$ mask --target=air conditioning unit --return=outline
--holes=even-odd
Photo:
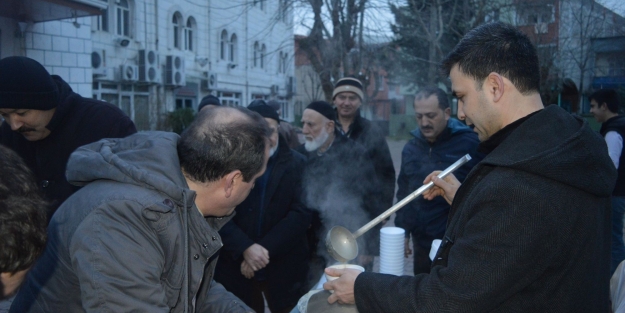
[[[166,64],[165,83],[168,85],[178,86],[182,86],[186,85],[185,71],[184,58],[179,56],[169,55],[166,58]]]
[[[119,77],[117,75],[117,68],[109,67],[102,67],[98,69],[93,69],[93,79],[94,81],[115,82],[119,81]]]
[[[155,50],[139,50],[139,81],[150,83],[160,83],[161,79],[158,54]]]
[[[270,88],[271,94],[274,95],[278,94],[279,90],[279,86],[277,85],[272,85]]]
[[[107,70],[108,70],[104,65],[104,52],[103,50],[101,51],[96,51],[92,52],[91,56],[91,60],[92,70],[93,76],[106,76],[107,74]]]
[[[212,72],[205,72],[205,77],[207,78],[201,79],[201,89],[204,91],[211,91],[217,89],[218,83],[218,77],[216,73]]]
[[[138,66],[132,65],[120,65],[120,77],[122,81],[133,82],[138,80],[139,76],[139,71]]]

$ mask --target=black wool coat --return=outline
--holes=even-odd
[[[306,206],[315,210],[321,220],[320,229],[316,231],[319,247],[316,252],[325,252],[325,237],[327,232],[331,227],[340,225],[354,232],[387,209],[379,205],[379,200],[382,196],[371,160],[364,147],[335,130],[335,138],[332,144],[324,154],[318,155],[316,151],[307,152],[303,145],[297,149],[308,157],[303,182]],[[357,239],[359,243],[359,255],[379,255],[379,230],[382,226],[379,224]],[[315,222],[313,217],[313,229],[315,226]]]
[[[290,149],[284,138],[280,137],[276,163],[271,171],[266,187],[264,205],[261,212],[250,196],[235,208],[236,216],[219,231],[224,244],[215,272],[215,279],[246,303],[250,303],[251,281],[242,275],[240,269],[243,259],[243,252],[254,243],[259,244],[269,251],[270,263],[263,269],[268,285],[270,297],[269,307],[276,311],[294,306],[302,295],[306,293],[309,253],[306,235],[311,219],[311,212],[301,202],[301,176],[305,160],[303,155]]]
[[[370,273],[360,274],[355,283],[355,300],[360,312],[609,312],[609,302],[611,212],[610,196],[616,179],[616,173],[602,138],[591,130],[584,120],[572,116],[557,106],[549,106],[526,120],[513,131],[471,171],[455,196],[450,213],[449,222],[445,236],[429,274],[420,274],[414,277],[399,277]]]
[[[0,127],[0,143],[14,150],[19,154],[34,173],[40,187],[51,204],[49,208],[49,218],[56,210],[77,188],[69,183],[65,177],[66,165],[71,153],[81,146],[106,138],[122,138],[137,132],[133,121],[117,107],[105,102],[82,97],[78,94],[72,91],[71,87],[60,77],[56,75],[52,76],[60,92],[60,102],[53,117],[46,127],[50,130],[49,136],[39,141],[28,141],[20,134],[11,130],[10,126],[4,121]]]
[[[358,111],[350,128],[348,135],[349,138],[362,145],[366,150],[370,161],[374,169],[376,178],[378,182],[378,187],[380,190],[376,199],[376,205],[380,207],[383,211],[389,208],[393,205],[393,200],[395,192],[395,184],[396,174],[388,145],[385,138],[384,134],[380,128],[367,119],[360,116],[360,111]]]

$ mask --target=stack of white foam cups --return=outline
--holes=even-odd
[[[380,231],[380,273],[383,273],[397,275],[403,275],[404,267],[404,229],[396,227],[383,227]]]

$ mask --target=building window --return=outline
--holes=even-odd
[[[260,9],[264,11],[266,6],[266,0],[253,0],[253,5],[260,8]]]
[[[288,21],[288,0],[279,0],[278,17],[279,20],[287,24],[289,24]]]
[[[182,17],[180,13],[177,12],[173,14],[172,20],[173,42],[173,47],[177,49],[181,49],[182,47],[181,32],[183,28],[182,23]]]
[[[221,34],[220,41],[220,59],[222,60],[226,60],[227,56],[228,40],[228,34],[226,30],[223,30]]]
[[[222,104],[226,106],[233,107],[241,106],[241,93],[230,92],[226,92],[218,91],[217,96],[220,100]]]
[[[260,46],[258,42],[256,42],[254,43],[253,54],[253,65],[254,67],[258,67],[260,63],[259,61],[260,55]]]
[[[192,51],[194,50],[194,42],[193,38],[195,25],[195,20],[191,17],[187,19],[186,28],[184,29],[185,39],[185,50]]]
[[[287,70],[288,65],[287,60],[288,57],[286,52],[281,52],[279,53],[278,68],[278,73],[285,74]]]
[[[129,4],[127,0],[117,0],[116,11],[116,17],[117,35],[123,36],[130,37],[130,9]]]
[[[265,68],[266,51],[266,47],[263,43],[260,53],[260,68]]]
[[[232,34],[229,44],[229,56],[228,60],[232,63],[236,63],[236,54],[237,38],[236,34]]]
[[[95,16],[92,20],[92,29],[100,31],[109,31],[109,20],[108,9],[101,10],[102,14],[100,15]]]

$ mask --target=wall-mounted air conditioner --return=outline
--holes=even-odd
[[[120,65],[120,77],[122,81],[132,82],[137,81],[138,81],[139,77],[139,71],[138,66],[132,65]]]
[[[218,83],[218,77],[216,73],[212,72],[205,72],[205,78],[201,79],[201,89],[204,91],[211,91],[217,89]]]
[[[139,81],[143,82],[152,83],[160,83],[161,79],[160,69],[159,64],[159,56],[157,52],[153,50],[139,50]]]
[[[279,91],[279,86],[277,85],[273,85],[270,87],[270,91],[272,95],[277,95]]]
[[[93,51],[91,55],[91,59],[92,71],[93,76],[106,76],[108,68],[107,69],[104,65],[105,62],[104,57],[104,53],[103,49],[98,51]]]
[[[182,86],[186,85],[184,58],[179,56],[171,55],[166,56],[166,64],[165,83],[168,85],[178,86]]]

